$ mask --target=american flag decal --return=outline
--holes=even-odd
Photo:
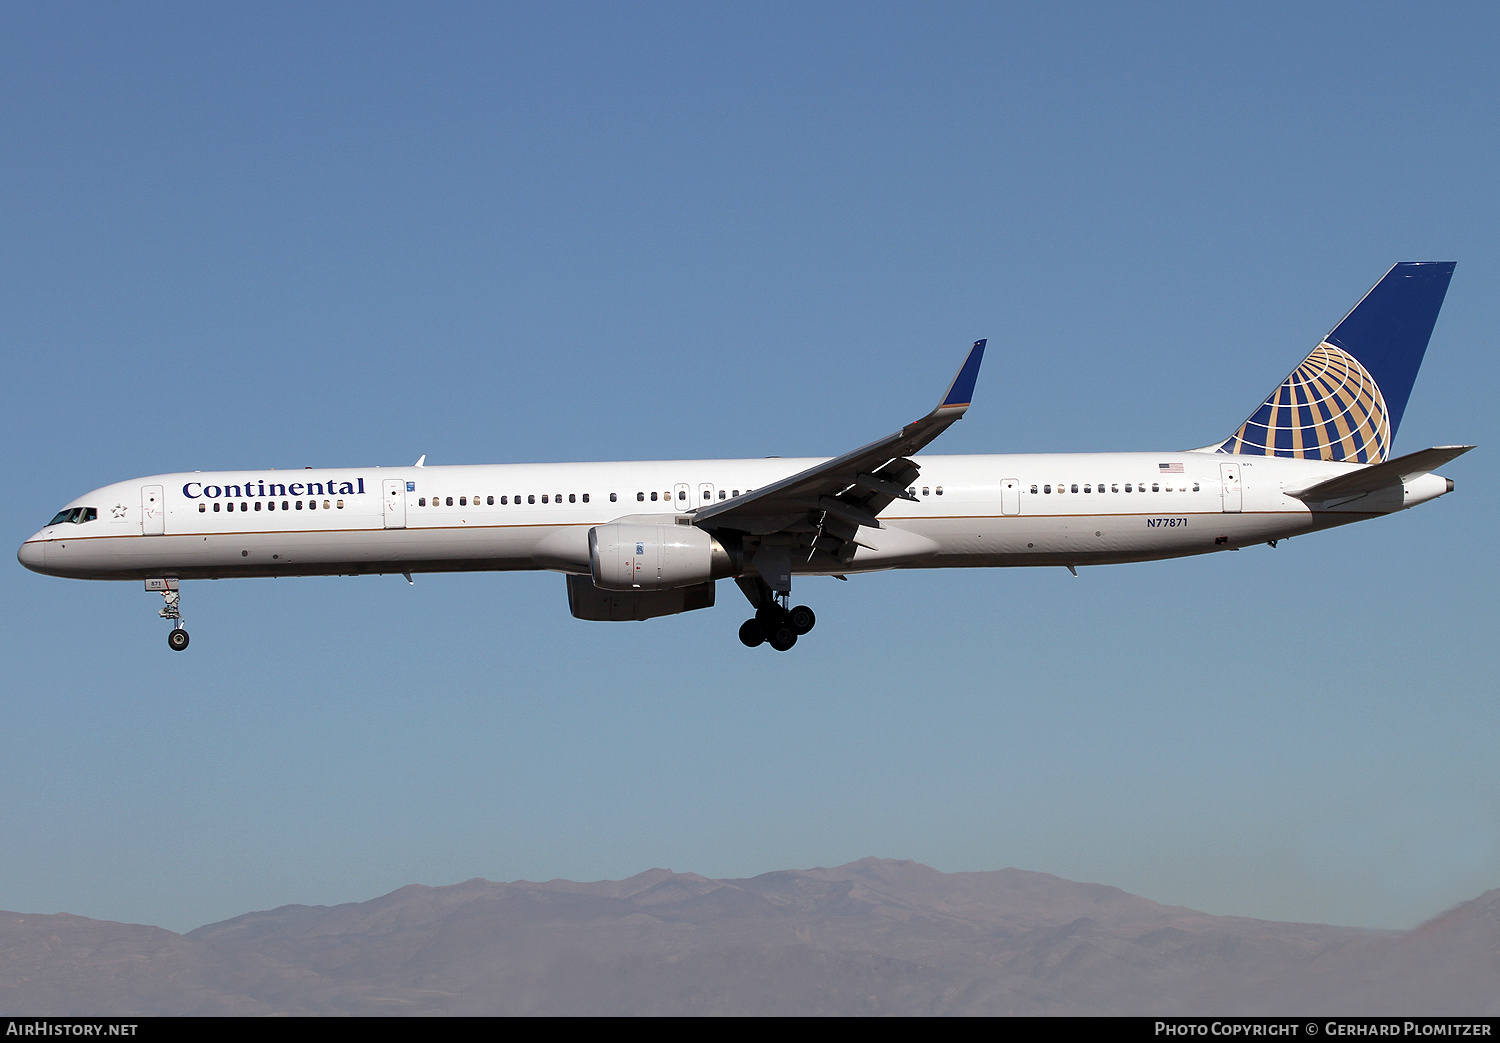
[[[1182,463],[1159,463],[1159,472],[1163,474],[1180,474],[1184,473],[1184,468]]]

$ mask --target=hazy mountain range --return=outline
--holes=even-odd
[[[1500,890],[1491,891],[1410,932],[1390,932],[1215,916],[1149,901],[1114,888],[1013,869],[949,875],[913,862],[866,859],[839,868],[780,871],[742,880],[715,880],[657,869],[618,882],[494,883],[478,879],[446,887],[408,886],[371,901],[329,907],[290,906],[240,916],[186,933],[72,916],[0,913],[0,1011],[15,1016],[78,1014],[1071,1014],[1500,1015]]]

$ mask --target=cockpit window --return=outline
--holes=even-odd
[[[97,509],[90,507],[77,507],[61,510],[48,524],[48,526],[66,523],[79,523],[97,520]]]

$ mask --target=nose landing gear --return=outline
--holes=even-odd
[[[177,579],[147,579],[145,588],[149,591],[158,591],[162,596],[165,603],[158,613],[161,618],[171,620],[174,628],[168,634],[168,646],[175,651],[184,651],[188,646],[190,638],[184,627],[180,611],[180,593]]]

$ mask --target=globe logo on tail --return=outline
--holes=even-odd
[[[1353,355],[1325,341],[1294,371],[1243,425],[1217,449],[1222,453],[1373,463],[1387,460],[1392,440],[1385,401],[1375,380]]]

